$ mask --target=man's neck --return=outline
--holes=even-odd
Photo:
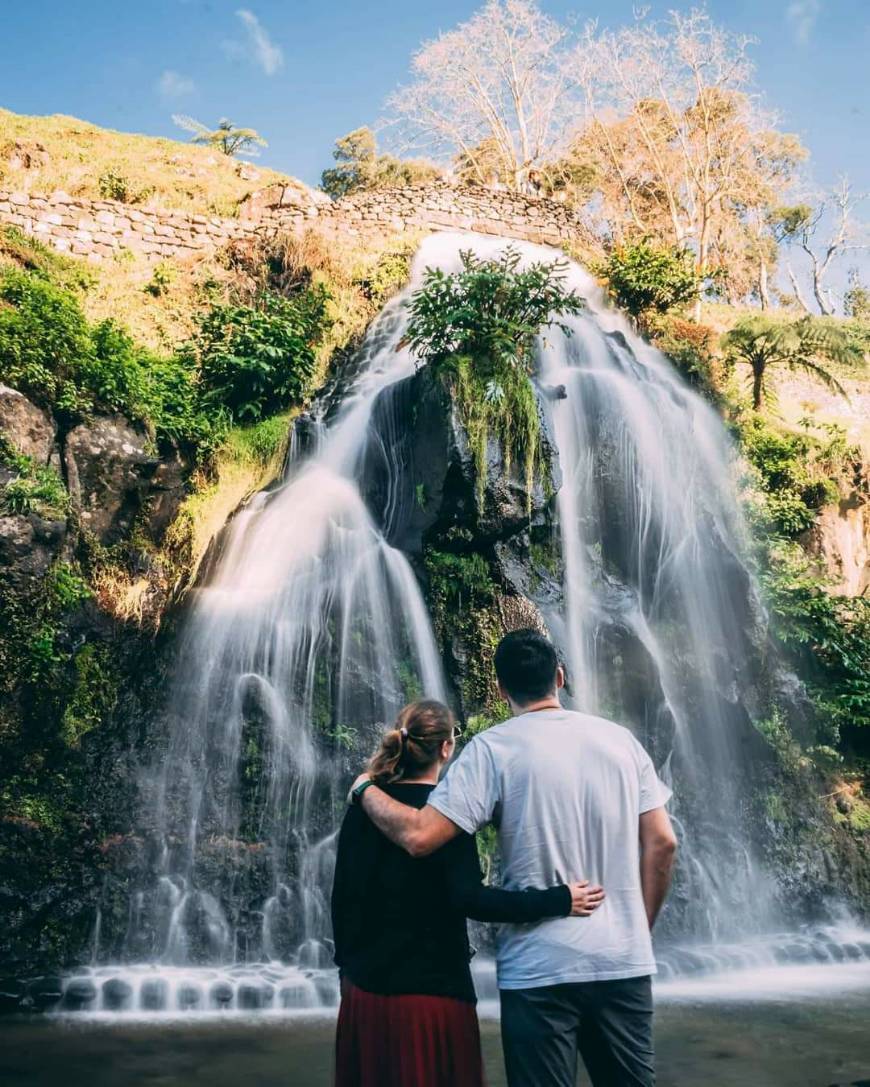
[[[521,706],[514,703],[511,706],[514,716],[518,716],[530,713],[554,709],[559,710],[563,708],[556,695]]]

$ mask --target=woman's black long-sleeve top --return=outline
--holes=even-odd
[[[359,988],[377,994],[413,993],[476,1000],[469,965],[471,956],[465,918],[484,921],[526,923],[570,914],[571,896],[568,886],[511,891],[484,886],[475,840],[464,832],[431,856],[414,859],[383,836],[359,806],[349,807],[340,832],[332,899],[332,913],[336,961],[343,977]],[[423,808],[434,786],[426,784],[398,784],[384,787],[389,796],[414,807]]]

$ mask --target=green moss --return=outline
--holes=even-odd
[[[477,498],[482,505],[488,479],[488,447],[491,439],[497,440],[501,447],[506,473],[510,473],[515,462],[524,466],[527,503],[531,507],[534,482],[544,457],[539,409],[533,385],[528,375],[514,367],[498,367],[487,361],[464,356],[454,356],[444,361],[440,368],[451,382],[462,422],[466,430],[475,465]]]
[[[290,435],[290,429],[293,413],[286,412],[271,417],[249,426],[234,426],[228,431],[222,446],[222,453],[239,463],[267,467],[284,454]]]
[[[374,265],[366,274],[355,281],[370,302],[379,309],[394,295],[404,288],[409,279],[411,262],[415,248],[409,244],[393,249],[387,250],[379,256]]]
[[[427,577],[427,596],[436,633],[446,652],[460,652],[464,659],[461,680],[463,705],[466,711],[495,708],[500,702],[494,685],[493,658],[495,647],[502,632],[500,620],[495,609],[496,587],[488,560],[478,552],[454,553],[427,548],[423,555]]]
[[[0,434],[0,464],[12,473],[12,479],[0,489],[0,514],[35,514],[49,520],[61,520],[66,518],[69,512],[69,497],[66,487],[58,474],[53,468],[36,463],[31,457],[18,453],[4,436]]]
[[[90,644],[85,646],[74,656],[75,684],[63,714],[61,725],[61,735],[68,747],[77,748],[85,735],[101,725],[113,711],[117,701],[120,679],[110,655],[105,647]]]

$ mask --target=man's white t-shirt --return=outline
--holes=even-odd
[[[628,729],[604,719],[562,709],[536,711],[512,718],[474,737],[430,796],[429,804],[471,835],[491,821],[498,827],[504,888],[542,887],[584,879],[604,886],[606,900],[590,917],[553,919],[531,924],[503,924],[497,932],[498,983],[501,989],[525,989],[558,984],[636,977],[655,973],[656,968],[640,884],[639,815],[665,804],[672,792],[658,777],[649,755]]]

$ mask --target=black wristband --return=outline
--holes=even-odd
[[[358,784],[351,792],[351,803],[355,805],[360,805],[361,803],[362,796],[366,789],[375,784],[371,779],[366,779]]]

